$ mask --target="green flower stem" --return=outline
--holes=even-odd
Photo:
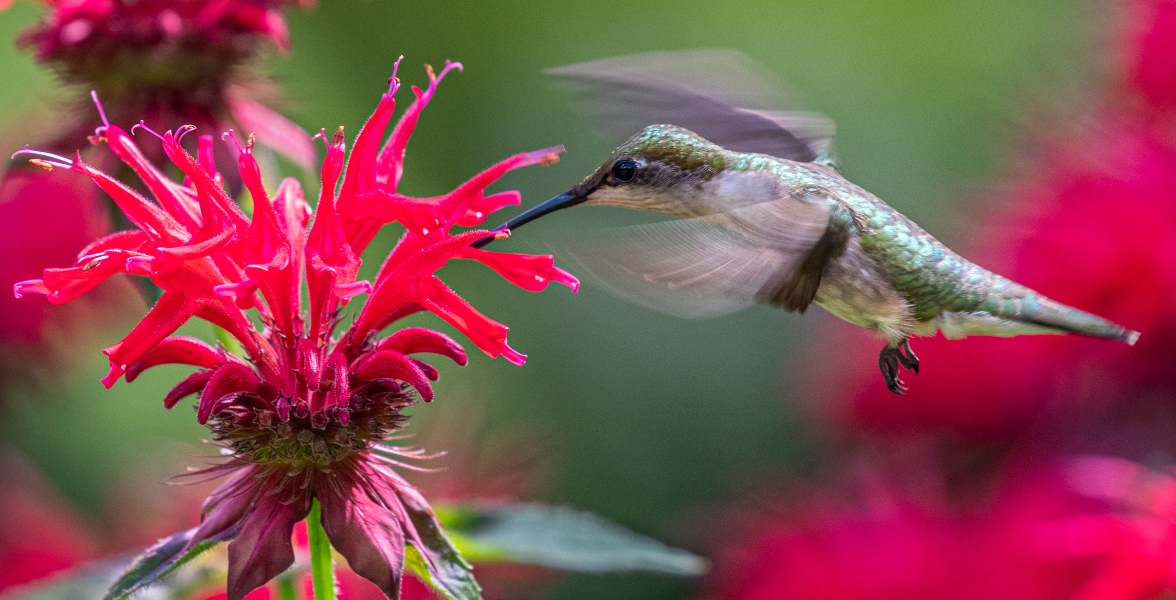
[[[288,570],[277,577],[278,595],[278,600],[297,600],[296,585],[292,571]]]
[[[319,502],[315,499],[307,519],[309,539],[311,568],[314,596],[314,600],[336,600],[333,566],[333,561],[330,544],[321,523],[321,508]]]

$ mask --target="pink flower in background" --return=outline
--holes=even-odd
[[[233,38],[257,36],[268,39],[285,49],[289,41],[284,19],[280,11],[285,5],[294,3],[287,0],[44,0],[50,11],[42,23],[25,32],[24,43],[34,47],[41,60],[77,61],[80,53],[92,53],[109,48],[112,53],[119,53],[138,47],[160,46],[165,42],[180,46],[205,44],[228,52],[232,50],[252,52],[251,43]],[[91,56],[80,59],[96,62],[108,57]],[[297,4],[312,5],[313,1],[301,0]]]
[[[50,176],[41,170],[15,169],[0,180],[0,223],[4,224],[0,241],[0,255],[5,256],[3,271],[12,277],[31,276],[39,272],[46,262],[68,262],[74,260],[81,249],[92,239],[109,231],[110,225],[107,213],[101,209],[96,190],[87,182]],[[30,305],[4,293],[0,298],[0,329],[4,338],[25,348],[41,348],[47,318],[45,305]]]
[[[403,328],[380,340],[377,333],[407,315],[426,310],[445,320],[485,353],[521,364],[526,358],[507,344],[507,327],[481,314],[438,278],[434,273],[454,257],[483,263],[515,285],[537,293],[554,281],[576,289],[578,280],[553,265],[552,257],[492,252],[467,247],[489,231],[450,232],[454,226],[479,226],[491,212],[520,201],[518,191],[486,195],[485,188],[512,169],[555,161],[561,147],[510,156],[445,195],[416,199],[398,193],[405,149],[420,114],[446,73],[461,66],[452,62],[422,90],[383,144],[399,83],[396,78],[346,156],[342,131],[332,135],[322,167],[322,187],[313,216],[296,179],[284,180],[272,196],[263,185],[251,142],[237,148],[240,178],[253,200],[254,216],[247,217],[221,187],[209,136],[201,136],[196,157],[179,146],[191,127],[160,135],[164,153],[186,177],[184,184],[173,182],[152,165],[124,129],[107,122],[97,135],[137,175],[156,202],[81,160],[27,150],[38,165],[83,173],[109,194],[135,228],[94,241],[71,267],[46,269],[42,278],[17,283],[16,294],[43,294],[55,305],[75,299],[118,272],[147,277],[164,292],[157,303],[123,340],[105,350],[111,365],[105,386],[161,364],[189,364],[200,369],[177,385],[163,401],[169,409],[187,395],[198,394],[197,418],[229,453],[227,461],[199,473],[228,479],[205,501],[201,525],[190,533],[188,548],[207,541],[229,541],[228,597],[237,600],[288,568],[294,560],[290,534],[318,499],[327,536],[353,569],[392,598],[399,592],[406,543],[416,548],[437,582],[469,579],[468,566],[450,544],[424,498],[392,469],[420,452],[380,445],[408,419],[400,412],[419,398],[431,402],[437,369],[413,355],[431,352],[465,365],[466,353],[456,341],[430,328]],[[361,254],[380,228],[395,221],[406,229],[372,282],[356,280]],[[173,332],[194,316],[221,328],[241,346],[243,357]],[[349,327],[336,335],[340,308],[362,293],[369,296]],[[264,327],[256,329],[246,310],[255,310]]]
[[[64,0],[43,2],[47,12],[40,22],[23,32],[20,43],[35,50],[37,60],[50,67],[78,89],[97,91],[112,122],[142,121],[160,131],[191,123],[214,132],[231,129],[256,134],[257,141],[310,170],[318,159],[309,135],[260,101],[274,97],[271,85],[247,69],[248,63],[270,45],[286,48],[289,42],[281,9],[294,2],[271,0]],[[0,288],[37,275],[42,264],[70,262],[89,240],[112,231],[106,203],[92,186],[46,176],[42,171],[13,165],[0,183],[0,245],[11,250],[4,255],[15,258],[0,263]],[[50,316],[38,305],[14,302],[0,299],[0,344],[11,353],[38,353],[46,364],[63,362],[60,356],[52,355],[47,331],[66,328],[62,313]],[[72,153],[102,123],[88,106],[89,98],[77,98],[79,108],[52,115],[51,138],[37,145],[57,153]],[[99,170],[118,170],[117,178],[124,179],[132,173],[101,154],[86,154]],[[90,306],[109,311],[110,290],[68,313],[85,312]],[[219,165],[233,191],[240,188],[232,162]],[[160,168],[167,159],[158,147],[145,149],[149,161]]]
[[[1075,600],[1148,600],[1176,591],[1176,574],[1172,569],[1176,556],[1176,481],[1170,469],[1165,472],[1155,471],[1123,459],[1095,456],[1073,459],[1067,467],[1070,484],[1081,494],[1107,502],[1109,508],[1105,512],[1074,518],[1074,526],[1090,532],[1090,552],[1097,553],[1102,559],[1101,568],[1086,586],[1074,596]]]
[[[1004,190],[1000,201],[984,218],[967,255],[983,265],[1064,302],[1124,324],[1143,333],[1136,347],[1122,347],[1076,338],[970,339],[950,342],[940,338],[922,341],[920,355],[927,367],[907,397],[898,401],[869,385],[873,372],[851,372],[830,365],[808,381],[820,406],[830,406],[835,421],[870,430],[900,431],[944,429],[967,435],[993,436],[1030,427],[1056,409],[1075,412],[1094,406],[1137,401],[1159,391],[1176,389],[1176,370],[1170,367],[1176,350],[1176,139],[1170,126],[1176,95],[1176,60],[1168,49],[1176,47],[1176,1],[1139,2],[1124,48],[1131,88],[1111,96],[1105,106],[1064,133],[1041,134],[1031,161]],[[860,347],[843,341],[854,333],[834,332],[823,354],[841,356],[846,347]]]
[[[1176,3],[1171,0],[1137,0],[1127,5],[1133,13],[1125,36],[1122,68],[1127,74],[1126,88],[1139,94],[1148,108],[1158,111],[1171,111],[1176,108]]]
[[[5,452],[0,460],[0,559],[5,567],[0,570],[0,592],[60,573],[96,557],[97,546],[92,532],[85,527],[82,515],[60,496],[35,468],[20,456]]]
[[[1090,584],[1102,564],[1097,550],[1103,531],[1089,526],[1086,517],[1098,504],[1071,491],[1061,476],[1047,469],[1008,469],[1000,475],[990,491],[965,501],[949,500],[942,491],[943,481],[932,477],[904,485],[868,469],[850,495],[809,490],[777,504],[759,507],[736,520],[734,539],[718,552],[707,600],[839,600],[847,598],[862,600],[1059,600],[1071,598]]]
[[[108,118],[114,122],[141,120],[154,129],[165,130],[188,124],[220,131],[231,128],[257,133],[259,141],[310,170],[317,156],[305,132],[255,99],[273,95],[267,82],[250,72],[247,65],[271,44],[285,50],[290,45],[282,8],[294,4],[313,5],[307,0],[63,0],[44,2],[48,10],[42,20],[22,33],[19,43],[34,50],[38,61],[55,69],[65,81],[96,92],[104,100]],[[86,117],[77,117],[51,146],[53,150],[66,151],[100,125],[86,112]],[[165,156],[151,148],[148,155],[159,166]]]

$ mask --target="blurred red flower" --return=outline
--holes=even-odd
[[[0,564],[5,565],[0,571],[0,592],[18,586],[60,573],[95,557],[97,548],[92,531],[84,526],[85,520],[25,459],[6,451],[0,458]]]
[[[1066,303],[1103,316],[1142,332],[1139,344],[1129,347],[1073,337],[1024,337],[1012,339],[919,340],[916,348],[926,367],[904,398],[895,398],[872,384],[877,374],[847,371],[842,364],[869,365],[863,343],[847,343],[846,338],[856,335],[843,327],[829,335],[816,361],[822,365],[807,382],[819,411],[828,408],[835,422],[869,430],[897,432],[943,429],[972,436],[1002,435],[1031,426],[1052,409],[1063,406],[1070,411],[1095,404],[1137,399],[1157,390],[1176,390],[1176,370],[1170,367],[1176,350],[1176,137],[1172,128],[1154,117],[1176,107],[1176,54],[1165,49],[1176,49],[1176,1],[1142,2],[1125,44],[1135,87],[1110,96],[1105,106],[1066,133],[1042,134],[1024,172],[1004,189],[1002,201],[984,216],[966,255],[982,265]],[[861,353],[861,360],[843,360],[846,351]],[[1139,110],[1136,95],[1147,101],[1147,110]]]
[[[719,550],[706,600],[839,600],[849,598],[857,600],[1064,600],[1084,590],[1100,571],[1102,529],[1092,528],[1084,517],[1100,504],[1073,492],[1059,473],[1036,469],[1010,469],[1003,472],[989,493],[963,501],[947,499],[932,477],[903,484],[867,468],[848,495],[808,489],[778,503],[744,513],[735,520],[736,541]]]
[[[1159,111],[1170,111],[1176,108],[1176,2],[1169,0],[1136,0],[1131,3],[1125,3],[1131,12],[1129,25],[1124,35],[1123,69],[1127,74],[1127,87],[1141,95],[1147,107]]]
[[[92,239],[110,230],[109,217],[99,202],[96,190],[86,182],[53,177],[39,169],[13,169],[0,180],[0,254],[6,257],[0,270],[0,281],[12,284],[40,273],[45,261],[69,262],[76,259],[77,253]],[[10,346],[3,351],[11,351],[14,343],[24,350],[33,349],[48,350],[43,344],[48,329],[64,329],[68,321],[79,321],[83,309],[50,314],[45,304],[29,305],[8,294],[0,294],[0,336]],[[106,296],[116,295],[127,301],[129,288],[124,288],[121,295],[117,290],[107,290]]]

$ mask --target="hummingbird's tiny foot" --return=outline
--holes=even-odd
[[[906,387],[899,377],[899,370],[900,360],[906,360],[899,351],[898,347],[893,347],[888,345],[880,352],[879,359],[879,366],[882,373],[888,389],[893,393],[902,395],[905,394]]]
[[[919,374],[920,361],[911,348],[908,338],[903,341],[898,348],[898,360],[902,367],[912,370],[915,374]]]

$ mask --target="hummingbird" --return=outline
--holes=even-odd
[[[609,129],[632,134],[593,172],[568,190],[508,220],[498,234],[474,242],[478,248],[544,215],[574,206],[612,206],[662,213],[673,220],[620,228],[577,254],[582,266],[622,295],[671,314],[698,318],[759,304],[802,314],[814,303],[843,320],[876,332],[885,342],[877,361],[887,388],[898,395],[906,391],[899,367],[918,373],[920,364],[909,339],[939,333],[952,340],[972,335],[1077,334],[1134,344],[1140,334],[1103,318],[1056,301],[964,259],[904,215],[841,175],[832,147],[833,122],[819,114],[778,110],[779,96],[764,70],[737,51],[704,50],[627,56],[552,69],[583,107],[597,114]]]

